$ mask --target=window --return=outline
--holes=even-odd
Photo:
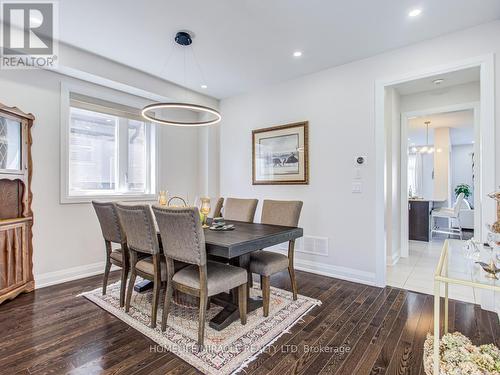
[[[104,196],[117,196],[121,198],[129,196],[133,198],[155,195],[155,127],[149,123],[143,122],[137,109],[76,94],[70,93],[69,127],[67,135],[67,199],[80,198],[87,200]]]

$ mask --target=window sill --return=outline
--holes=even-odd
[[[101,195],[96,195],[68,196],[62,196],[60,200],[60,204],[75,204],[90,203],[94,200],[99,201],[128,202],[132,202],[157,201],[157,194],[103,194]]]

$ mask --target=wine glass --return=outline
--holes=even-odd
[[[203,228],[208,228],[207,222],[207,218],[211,210],[210,199],[209,197],[203,197],[201,198],[200,199],[201,203],[200,208],[200,212],[203,216]]]

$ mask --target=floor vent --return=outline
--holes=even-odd
[[[299,253],[304,253],[324,256],[328,256],[329,252],[328,241],[328,237],[309,236],[305,236],[296,240],[295,251]],[[276,249],[282,251],[286,251],[288,248],[288,242],[272,247]]]

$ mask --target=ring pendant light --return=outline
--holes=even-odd
[[[205,126],[213,125],[219,123],[222,118],[219,112],[215,109],[205,106],[189,103],[164,102],[166,103],[156,103],[145,106],[141,112],[142,117],[149,121],[164,125],[188,127]],[[192,121],[179,121],[157,117],[153,111],[158,109],[163,110],[175,109],[174,110],[182,109],[180,110],[187,110],[197,112],[202,115],[205,114],[211,115],[212,118],[208,120]],[[175,42],[184,47],[190,46],[192,42],[191,36],[188,32],[180,31],[175,35]],[[200,72],[203,78],[203,73],[198,63]],[[185,59],[184,61],[184,72],[185,70]]]

